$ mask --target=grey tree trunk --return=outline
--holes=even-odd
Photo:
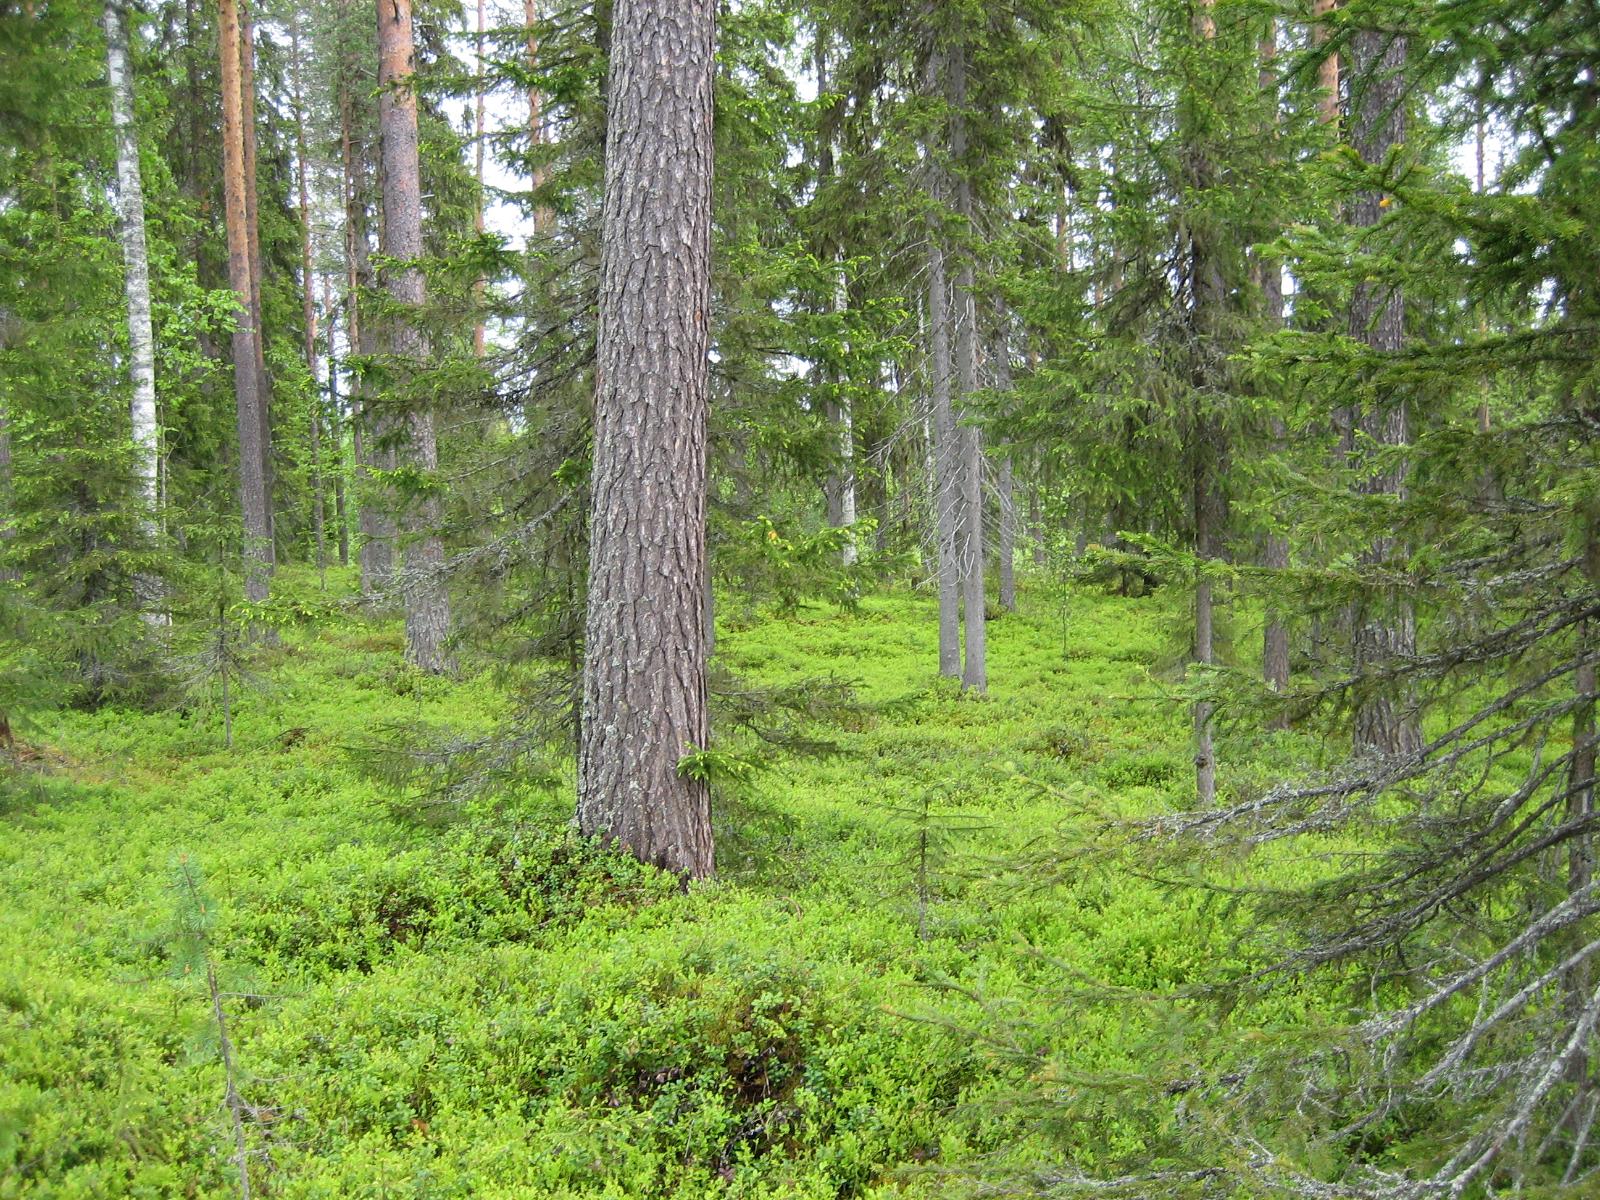
[[[1351,40],[1351,68],[1358,92],[1352,101],[1351,142],[1365,164],[1381,163],[1406,137],[1405,88],[1406,39],[1386,32],[1357,30]],[[1387,589],[1358,603],[1353,614],[1353,658],[1358,673],[1388,667],[1415,654],[1415,614],[1410,602],[1395,589]],[[1368,689],[1356,706],[1354,744],[1358,751],[1391,755],[1415,752],[1422,746],[1421,728],[1409,690],[1388,685]],[[1357,285],[1350,306],[1350,336],[1379,353],[1399,353],[1405,341],[1403,297],[1398,286],[1363,281]],[[1404,396],[1388,394],[1356,408],[1353,424],[1379,447],[1403,446],[1409,442],[1408,410]],[[1357,485],[1364,494],[1403,497],[1407,488],[1403,466],[1371,471]],[[1350,223],[1359,228],[1377,226],[1382,216],[1385,198],[1374,190],[1357,195],[1351,207]],[[1375,566],[1392,562],[1401,549],[1395,539],[1381,536],[1361,555],[1364,564]]]
[[[389,589],[393,578],[393,524],[387,495],[381,494],[371,477],[371,469],[393,467],[392,454],[386,447],[370,402],[369,384],[359,375],[352,400],[352,446],[357,480],[358,522],[361,544],[358,552],[360,592],[367,603],[374,603]],[[371,275],[365,192],[364,156],[359,159],[355,136],[353,65],[347,62],[340,64],[339,97],[341,129],[341,153],[344,182],[346,261],[346,344],[350,353],[368,358],[378,349],[371,323],[362,320],[360,295],[371,283]],[[341,0],[341,7],[351,1]]]
[[[414,88],[414,43],[410,0],[377,0],[379,63],[379,119],[383,173],[383,247],[385,255],[398,263],[388,271],[387,288],[402,311],[420,312],[426,298],[426,285],[418,261],[423,253],[421,193],[416,94]],[[445,577],[445,550],[439,534],[439,501],[430,492],[409,508],[401,587],[405,613],[406,657],[415,667],[437,673],[453,669],[446,645],[450,630],[450,603]],[[428,476],[439,469],[433,412],[415,403],[409,413],[409,451],[413,464]],[[392,350],[414,367],[421,364],[427,353],[426,339],[415,317],[400,315],[392,328]]]
[[[959,435],[952,402],[952,369],[945,252],[940,231],[929,224],[928,313],[930,351],[931,443],[934,466],[933,493],[939,609],[939,673],[952,679],[961,676],[960,598],[961,586],[959,531],[961,498],[959,484]]]
[[[681,772],[684,756],[708,747],[705,604],[713,57],[715,0],[616,0],[612,23],[598,330],[589,584],[578,783],[578,824],[584,835],[619,843],[642,860],[695,879],[714,872],[709,786],[703,772]]]
[[[961,576],[960,569],[960,445],[952,398],[952,359],[946,251],[944,233],[937,221],[928,219],[928,271],[927,310],[930,457],[932,461],[932,493],[939,606],[939,672],[942,677],[957,678],[962,674],[960,623]],[[945,203],[945,180],[938,164],[942,147],[928,146],[928,186],[935,206]],[[927,66],[927,91],[934,96],[943,95],[945,62],[937,48],[931,52]]]
[[[839,465],[825,482],[828,521],[831,527],[850,529],[857,520],[857,488],[853,410],[846,379],[838,375],[830,379],[832,396],[826,405],[825,417],[837,428]],[[820,254],[830,256],[836,265],[831,311],[840,317],[849,310],[848,280],[842,246],[835,243],[820,250]],[[817,148],[819,178],[826,180],[834,177],[837,154],[834,139],[835,112],[823,123]],[[816,38],[814,64],[818,95],[829,93],[828,60],[828,39],[825,27],[819,27]],[[852,536],[841,548],[841,559],[847,567],[858,560],[858,550]]]
[[[306,147],[304,104],[301,82],[301,47],[299,33],[299,13],[296,8],[290,16],[292,101],[295,122],[299,212],[301,224],[302,256],[302,307],[304,355],[315,396],[318,377],[317,338],[318,334],[312,249],[312,232],[308,176],[309,164]],[[313,529],[316,563],[322,585],[325,590],[326,546],[324,485],[321,448],[322,418],[318,404],[314,402],[311,409],[310,438],[312,457],[312,481]]]
[[[1268,606],[1263,633],[1263,677],[1268,686],[1280,694],[1288,689],[1290,681],[1290,633],[1285,615],[1274,605]],[[1284,321],[1285,303],[1281,263],[1274,257],[1257,258],[1265,317],[1271,327],[1281,327]],[[1260,88],[1272,105],[1270,125],[1277,126],[1277,22],[1272,18],[1260,46]],[[1289,566],[1289,542],[1283,534],[1275,531],[1268,533],[1263,549],[1262,564],[1272,571],[1281,572]],[[1281,449],[1288,435],[1280,418],[1274,417],[1272,421],[1273,446]],[[1267,728],[1288,729],[1287,714],[1276,711],[1269,720]]]
[[[271,522],[263,440],[261,377],[258,367],[258,328],[254,320],[244,173],[244,116],[240,80],[240,41],[236,0],[219,0],[219,65],[222,96],[225,217],[229,279],[238,307],[232,346],[243,520],[246,596],[257,603],[268,599],[273,562]]]
[[[837,387],[833,416],[838,428],[840,466],[834,479],[838,507],[835,527],[851,529],[857,521],[857,487],[853,409],[847,387]],[[845,269],[841,258],[838,264],[834,298],[834,312],[843,315],[848,309],[848,295]],[[858,550],[852,535],[841,549],[842,562],[848,567],[858,561]]]
[[[1216,232],[1208,228],[1190,230],[1195,309],[1193,325],[1198,359],[1193,397],[1189,453],[1192,472],[1192,505],[1198,573],[1195,590],[1195,659],[1203,668],[1215,664],[1214,611],[1214,583],[1206,574],[1206,565],[1220,554],[1222,509],[1220,489],[1227,446],[1219,419],[1205,408],[1204,394],[1216,385],[1214,374],[1222,369],[1214,349],[1221,329],[1228,294]],[[1216,774],[1212,702],[1200,699],[1194,709],[1197,804],[1209,807],[1215,800]],[[1189,182],[1197,193],[1214,186],[1214,166],[1199,149],[1189,149]],[[1197,39],[1209,45],[1216,40],[1213,0],[1202,0],[1194,21]]]
[[[1032,557],[1035,568],[1042,570],[1048,566],[1047,533],[1044,522],[1043,507],[1043,495],[1044,481],[1040,477],[1029,489],[1029,516],[1028,521],[1033,543]]]
[[[323,276],[323,304],[326,317],[325,325],[328,408],[333,446],[333,483],[338,550],[340,566],[349,566],[349,532],[345,488],[346,465],[344,447],[344,424],[342,403],[338,390],[338,363],[336,349],[336,327],[337,309],[329,276]]]
[[[999,601],[1004,611],[1013,612],[1016,608],[1015,560],[1018,520],[1013,459],[1009,453],[1000,462],[998,485],[999,515],[999,542],[998,551]],[[992,353],[994,387],[1002,394],[1009,393],[1013,386],[1009,343],[1004,305],[996,303],[997,322]]]
[[[125,271],[124,278],[132,381],[131,428],[143,507],[141,526],[152,539],[159,530],[159,447],[156,406],[154,345],[144,207],[125,12],[116,0],[108,0],[103,14],[117,163],[117,211]],[[159,604],[160,582],[142,575],[135,584],[142,605]],[[163,616],[152,607],[146,617],[159,623]]]
[[[1574,685],[1580,701],[1572,717],[1573,748],[1567,782],[1566,823],[1577,824],[1591,820],[1595,811],[1596,729],[1594,697],[1597,686],[1597,670],[1593,659],[1585,659],[1575,671]],[[1567,881],[1570,895],[1590,885],[1595,873],[1594,833],[1586,830],[1569,840]],[[1581,1016],[1592,990],[1592,964],[1586,959],[1571,968],[1563,981],[1566,1007],[1573,1016]],[[1585,1050],[1568,1065],[1568,1079],[1581,1084],[1588,1082],[1591,1055]],[[1589,621],[1579,623],[1579,653],[1586,656],[1591,648]],[[1594,563],[1594,533],[1591,529],[1589,561]],[[1578,945],[1588,933],[1573,931]]]
[[[965,644],[962,678],[964,691],[987,692],[983,435],[978,425],[966,424],[960,430],[961,581]],[[956,353],[961,394],[961,411],[965,416],[978,389],[978,367],[975,262],[970,247],[961,251],[956,283]],[[968,167],[966,48],[958,44],[950,62],[951,156],[955,164],[955,204],[964,232],[970,237],[974,212],[971,182]]]
[[[484,174],[486,139],[486,101],[485,97],[486,67],[485,57],[486,11],[485,0],[476,0],[475,69],[478,77],[475,83],[475,113],[474,124],[475,175],[476,189],[474,215],[474,230],[480,237],[485,231],[484,194]],[[482,308],[486,290],[486,280],[481,276],[475,281],[473,291],[476,308],[473,341],[474,356],[480,358],[484,356],[486,345],[486,325]]]
[[[14,580],[18,575],[8,564],[6,552],[9,541],[14,538],[12,488],[13,477],[11,436],[4,394],[0,390],[0,580]],[[15,317],[7,310],[0,307],[0,351],[8,349],[15,330]]]

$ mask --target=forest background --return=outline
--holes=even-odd
[[[512,12],[429,3],[0,0],[0,872],[0,1197],[140,1195],[1274,1195],[1376,1197],[1581,1195],[1596,1184],[1595,620],[1600,614],[1596,342],[1600,239],[1600,13],[1556,0],[1033,0],[542,2]],[[694,669],[647,702],[612,645],[683,650]],[[613,546],[682,548],[641,570]],[[638,443],[655,466],[628,478],[616,447]]]

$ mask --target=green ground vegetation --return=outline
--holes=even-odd
[[[825,677],[849,682],[855,702],[818,725],[804,754],[731,735],[717,801],[720,879],[692,889],[573,838],[566,767],[507,780],[445,809],[374,769],[370,748],[397,730],[489,736],[509,710],[503,675],[486,665],[453,682],[404,670],[397,626],[352,616],[290,630],[237,695],[230,751],[214,704],[173,712],[57,712],[23,734],[20,766],[4,780],[0,928],[0,1197],[234,1196],[236,1137],[245,1138],[256,1184],[275,1197],[871,1197],[956,1195],[966,1166],[999,1155],[1101,1168],[1159,1154],[1183,1116],[1201,1027],[1219,1020],[1257,1038],[1278,1024],[1310,1037],[1337,1010],[1332,998],[1283,989],[1222,1017],[1182,995],[1197,982],[1250,969],[1248,910],[1086,851],[1110,817],[1182,809],[1193,795],[1187,708],[1173,693],[1187,613],[1179,592],[1130,599],[1039,584],[991,628],[991,696],[968,699],[934,676],[934,601],[906,592],[732,622],[720,632],[719,663],[752,690]],[[1315,755],[1305,736],[1240,730],[1224,737],[1225,788],[1238,796]],[[1316,861],[1281,858],[1250,870],[1316,871]],[[225,1033],[234,1062],[233,1108],[220,1043]]]

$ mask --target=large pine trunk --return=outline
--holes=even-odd
[[[1350,128],[1351,142],[1365,164],[1379,164],[1405,139],[1406,129],[1404,69],[1407,55],[1407,39],[1385,32],[1359,29],[1351,40],[1351,67],[1355,85]],[[1415,617],[1410,601],[1393,588],[1384,588],[1359,603],[1353,615],[1353,655],[1357,672],[1384,672],[1415,654]],[[1413,753],[1421,747],[1421,729],[1408,690],[1386,682],[1368,683],[1356,706],[1354,743],[1357,751],[1390,755]],[[1378,353],[1397,354],[1404,346],[1403,295],[1397,285],[1361,281],[1356,287],[1350,305],[1350,336]],[[1404,446],[1409,440],[1408,408],[1403,395],[1374,396],[1354,413],[1354,424],[1378,447]],[[1386,466],[1366,473],[1358,486],[1365,494],[1403,497],[1406,489],[1404,467]],[[1360,192],[1351,206],[1350,223],[1358,228],[1376,227],[1382,217],[1385,199],[1378,191]],[[1361,556],[1365,565],[1390,565],[1401,551],[1394,538],[1380,536]]]
[[[410,0],[377,0],[379,63],[379,120],[382,159],[383,251],[394,263],[387,272],[387,289],[402,311],[392,327],[393,354],[415,367],[425,359],[428,345],[418,322],[427,291],[419,262],[423,251],[421,190],[416,93],[414,89],[414,44]],[[445,551],[438,532],[439,502],[431,493],[410,505],[401,584],[405,615],[407,660],[424,671],[441,672],[452,668],[446,645],[450,624],[450,604],[445,579]],[[409,416],[409,451],[413,464],[427,475],[438,470],[438,457],[433,415],[426,406],[413,403]]]
[[[260,402],[257,408],[257,417],[260,427],[259,444],[267,498],[266,517],[270,536],[269,551],[276,561],[276,516],[273,500],[275,485],[272,431],[272,393],[271,378],[265,363],[265,329],[262,298],[263,266],[259,229],[258,162],[254,66],[255,62],[253,14],[249,0],[240,0],[240,92],[242,107],[242,140],[244,200],[251,289],[250,298],[252,321],[256,331],[254,350]]]
[[[714,873],[709,788],[702,772],[680,771],[683,757],[709,745],[704,605],[711,215],[714,0],[617,0],[612,17],[605,189],[600,281],[588,605],[578,786],[578,821],[583,834],[622,844],[641,859],[692,878]]]
[[[273,558],[262,406],[261,378],[250,263],[245,181],[245,136],[241,84],[239,22],[235,0],[219,0],[219,65],[222,96],[225,219],[229,280],[238,308],[232,348],[238,434],[241,501],[243,517],[246,594],[255,603],[268,599]]]

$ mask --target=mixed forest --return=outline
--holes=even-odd
[[[1399,1200],[1600,1195],[1600,908],[1595,791],[1600,610],[1600,7],[1557,0],[0,0],[0,1198],[970,1197]]]

